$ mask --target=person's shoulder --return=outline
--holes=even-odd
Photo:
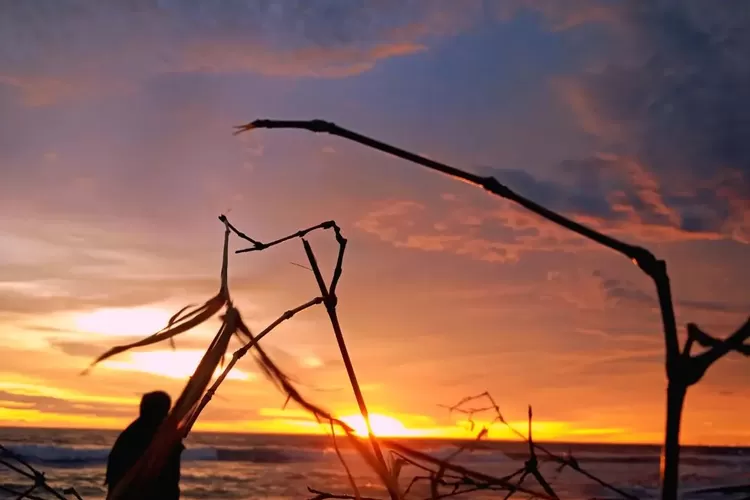
[[[135,420],[119,433],[117,438],[116,443],[126,440],[134,433],[137,433],[137,420]]]

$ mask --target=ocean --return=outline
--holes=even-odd
[[[349,493],[348,480],[328,436],[310,436],[195,433],[188,438],[183,456],[181,489],[183,500],[252,498],[283,499],[311,498],[308,487],[334,493]],[[0,428],[0,443],[25,457],[46,474],[49,483],[60,488],[73,486],[85,500],[103,499],[105,495],[103,484],[105,463],[110,448],[117,436],[116,431]],[[549,444],[553,452],[562,454],[570,450],[582,466],[604,480],[640,498],[657,498],[659,447],[635,445],[615,445]],[[750,448],[687,447],[683,453],[681,473],[684,498],[720,498],[731,500],[742,496],[695,496],[689,491],[712,486],[750,484]],[[525,443],[485,442],[480,449],[465,453],[455,462],[498,476],[514,471],[522,465],[525,457]],[[553,463],[541,465],[541,470],[561,498],[575,500],[618,497],[591,481],[568,469],[558,473]],[[363,495],[384,497],[375,477],[350,449],[339,439],[343,454]],[[444,440],[409,439],[403,441],[415,448],[440,457],[447,457],[460,442]],[[0,484],[21,490],[31,485],[0,465]],[[461,496],[469,499],[504,498],[504,493],[485,492]],[[411,498],[429,498],[428,488],[415,489]],[[406,482],[418,472],[406,469],[402,475]],[[534,486],[534,479],[526,479],[525,485]]]

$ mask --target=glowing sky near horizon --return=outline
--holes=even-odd
[[[166,345],[118,356],[83,377],[79,372],[108,347],[154,333],[182,306],[208,299],[218,288],[222,227],[216,218],[221,212],[252,237],[266,241],[333,218],[349,240],[339,295],[341,321],[365,395],[384,432],[418,435],[472,435],[444,408],[465,396],[490,391],[510,420],[522,426],[528,403],[534,407],[538,438],[584,441],[660,441],[663,423],[664,390],[663,343],[653,285],[630,262],[474,188],[334,137],[293,131],[255,131],[234,138],[231,127],[258,118],[323,119],[471,171],[494,176],[522,194],[610,234],[647,247],[669,262],[680,328],[693,321],[719,337],[731,333],[750,313],[750,88],[750,6],[743,2],[615,1],[435,0],[232,2],[215,3],[58,0],[0,4],[0,425],[119,427],[134,417],[140,393],[161,387],[176,396],[219,323],[215,320],[177,339],[177,353]],[[263,341],[274,358],[321,404],[357,424],[355,404],[325,311],[313,309],[286,323]],[[272,251],[232,256],[230,267],[232,295],[248,323],[257,330],[316,294],[315,281],[305,268],[301,244],[292,242]],[[688,396],[683,433],[685,443],[750,445],[750,362],[733,354],[722,360]],[[298,409],[279,410],[285,399],[247,358],[201,416],[197,429],[275,432],[315,432],[321,429]],[[311,238],[326,270],[334,264],[335,244],[325,233]],[[511,437],[499,427],[493,437]]]

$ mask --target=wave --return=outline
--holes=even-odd
[[[310,462],[324,460],[336,460],[335,450],[328,448],[309,448],[289,446],[261,446],[239,447],[188,446],[182,455],[183,462],[204,461],[214,461],[277,464],[299,462]],[[60,467],[78,467],[106,462],[110,448],[99,446],[64,446],[33,444],[18,444],[7,447],[30,462],[53,465]],[[528,458],[525,454],[486,449],[479,450],[466,450],[453,460],[463,463],[493,463],[522,462]],[[658,463],[658,455],[632,455],[593,453],[584,453],[574,455],[583,465],[596,463],[619,464],[643,464]],[[750,457],[710,457],[684,456],[681,461],[685,465],[712,466],[750,466]],[[424,451],[438,458],[448,458],[457,449],[450,445]],[[340,451],[345,454],[355,454],[354,450],[345,448]]]
[[[311,450],[289,447],[268,447],[232,448],[199,447],[189,447],[182,453],[182,462],[201,461],[215,461],[265,463],[282,463],[306,461],[313,461],[331,454],[332,450]],[[38,463],[71,467],[105,463],[110,451],[110,447],[81,447],[26,444],[6,447],[31,463]]]
[[[106,461],[110,451],[110,447],[76,447],[30,444],[9,446],[6,447],[30,462],[35,463],[51,464],[61,466],[80,466],[107,462]],[[216,460],[216,450],[210,448],[193,448],[185,451],[184,456],[185,460]]]

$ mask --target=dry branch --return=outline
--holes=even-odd
[[[295,238],[302,239],[304,249],[320,290],[324,305],[328,313],[349,378],[363,417],[368,427],[368,436],[371,448],[365,447],[349,426],[315,404],[304,398],[293,385],[286,374],[276,366],[248,331],[246,335],[259,355],[258,361],[263,371],[286,393],[287,397],[311,413],[320,421],[325,421],[342,429],[360,454],[378,475],[392,498],[403,498],[398,489],[396,471],[388,469],[380,449],[381,444],[411,459],[438,467],[442,472],[451,471],[476,483],[482,483],[490,487],[500,487],[517,490],[524,493],[541,498],[556,498],[555,496],[519,487],[505,480],[477,472],[433,457],[390,440],[376,438],[372,432],[365,402],[356,378],[336,312],[337,300],[336,295],[332,292],[341,276],[344,251],[346,243],[337,225],[332,221],[303,230],[268,244],[260,243],[256,240],[245,236],[246,240],[256,242],[254,245],[264,248]],[[308,232],[321,228],[333,228],[340,248],[330,287],[326,284],[311,245],[303,238]],[[224,219],[229,227],[238,235],[242,233]]]
[[[733,350],[746,354],[749,348],[745,342],[750,336],[750,320],[727,339],[720,341],[706,335],[690,336],[683,351],[680,351],[670,283],[665,261],[658,259],[647,249],[629,244],[604,234],[568,218],[516,193],[493,177],[484,177],[441,163],[338,126],[333,123],[321,120],[274,120],[260,119],[234,128],[236,134],[258,128],[279,129],[300,129],[318,133],[327,133],[347,139],[423,166],[427,168],[480,187],[495,195],[513,202],[562,227],[622,254],[632,260],[654,282],[660,307],[665,345],[665,367],[668,380],[667,391],[667,411],[665,429],[665,438],[660,466],[663,500],[676,500],[679,480],[680,428],[685,398],[689,386],[698,382],[711,364]],[[709,350],[695,358],[690,355],[690,347],[700,338]]]
[[[628,500],[638,500],[636,497],[609,483],[587,471],[571,453],[566,456],[561,456],[552,452],[546,447],[531,439],[531,410],[529,414],[529,433],[525,435],[506,420],[502,414],[498,405],[489,392],[484,392],[478,395],[465,397],[452,406],[440,405],[452,412],[457,412],[465,415],[472,422],[475,415],[490,411],[495,414],[490,426],[497,422],[501,423],[522,440],[529,442],[530,456],[535,457],[534,450],[538,450],[545,454],[548,459],[559,464],[558,472],[567,467],[595,482],[601,486],[615,493]],[[477,408],[465,408],[466,404],[487,399],[489,406]],[[525,470],[526,467],[515,472],[512,476],[516,475]]]
[[[252,347],[259,353],[259,366],[287,395],[287,400],[293,400],[322,420],[341,428],[380,478],[392,498],[401,498],[396,482],[399,469],[389,470],[382,453],[379,441],[372,432],[368,413],[343,336],[336,311],[337,300],[336,287],[341,276],[346,241],[335,222],[328,221],[266,243],[250,237],[236,228],[223,216],[219,218],[225,225],[225,247],[222,271],[222,285],[218,294],[203,305],[186,313],[187,307],[176,314],[165,329],[142,341],[111,349],[95,362],[132,348],[168,340],[200,323],[227,305],[223,326],[196,373],[201,379],[195,390],[183,392],[182,398],[193,403],[182,412],[191,417],[179,426],[186,434],[235,363]],[[683,351],[679,348],[669,279],[664,261],[658,259],[646,249],[626,243],[596,231],[546,208],[516,193],[492,177],[482,177],[420,156],[320,120],[304,121],[258,120],[238,128],[237,133],[254,128],[295,128],[330,133],[388,153],[473,184],[522,206],[550,221],[626,256],[654,281],[660,304],[665,342],[665,361],[668,378],[668,405],[665,444],[662,456],[662,497],[670,500],[676,497],[679,456],[679,432],[682,409],[687,388],[699,381],[710,365],[731,351],[750,355],[750,346],[744,343],[750,335],[750,320],[726,340],[718,340],[692,325],[688,327],[688,339]],[[361,413],[367,425],[371,449],[364,447],[348,426],[300,395],[289,379],[268,357],[258,343],[259,339],[279,323],[299,311],[319,303],[325,306]],[[263,250],[296,238],[300,238],[322,296],[285,314],[257,337],[253,336],[230,301],[226,279],[228,235],[229,231],[253,245],[236,253]],[[418,466],[428,470],[433,497],[437,497],[437,486],[449,484],[444,480],[448,471],[459,476],[453,483],[454,491],[449,495],[458,494],[462,481],[485,488],[502,487],[508,491],[508,497],[517,490],[547,498],[556,498],[554,490],[539,471],[535,450],[540,449],[563,466],[567,466],[628,498],[634,498],[586,472],[573,457],[563,458],[554,455],[533,441],[529,408],[529,458],[521,469],[506,478],[494,478],[430,456],[388,440],[379,440],[385,445],[396,451],[404,462],[416,466],[420,462],[437,468]],[[326,285],[311,246],[304,237],[315,229],[332,229],[340,247],[331,283]],[[236,334],[247,339],[246,345],[234,354],[232,360],[217,381],[206,391],[208,381],[206,367],[215,366],[214,360],[223,359],[229,337]],[[543,495],[522,489],[521,484],[527,475],[533,475],[544,491]],[[690,351],[696,342],[707,350],[696,356],[691,356]],[[487,395],[497,413],[497,419],[507,425],[491,397]],[[508,481],[517,475],[521,478],[514,484]]]
[[[33,483],[26,490],[22,491],[17,491],[7,485],[0,485],[0,491],[4,491],[16,496],[16,500],[28,499],[31,500],[45,500],[34,494],[35,489],[50,495],[59,500],[70,500],[64,495],[72,495],[73,498],[81,500],[80,496],[74,488],[65,488],[61,493],[48,484],[44,473],[33,467],[24,457],[0,444],[0,465]]]
[[[544,491],[536,491],[511,482],[509,478],[496,477],[475,471],[429,455],[394,441],[376,438],[369,427],[369,417],[363,395],[356,378],[336,312],[337,301],[335,290],[342,273],[346,241],[337,225],[332,220],[267,243],[262,243],[237,230],[223,215],[222,218],[225,227],[220,292],[201,307],[185,307],[174,315],[163,330],[139,342],[111,349],[92,364],[130,349],[170,339],[189,330],[209,316],[217,306],[212,301],[226,307],[220,328],[153,441],[142,458],[108,496],[109,500],[131,498],[131,494],[141,490],[150,480],[154,471],[158,470],[172,447],[189,433],[199,416],[238,361],[252,349],[257,353],[256,360],[260,368],[288,398],[308,411],[320,421],[341,429],[357,451],[377,474],[392,499],[401,499],[406,495],[399,492],[398,477],[405,463],[428,473],[433,498],[444,498],[481,490],[519,492],[536,498],[553,499],[557,498],[548,482],[535,474]],[[368,425],[368,446],[358,437],[350,426],[302,396],[289,378],[271,359],[258,342],[279,325],[298,313],[319,304],[325,306],[361,412]],[[230,232],[254,244],[253,250],[262,250],[299,237],[322,295],[284,313],[256,336],[252,334],[230,299],[227,277],[228,271],[228,245]],[[311,245],[303,237],[315,229],[332,229],[340,248],[330,284],[326,284]],[[239,337],[245,344],[234,353],[230,361],[212,385],[208,385],[226,353],[229,341],[233,335]],[[390,469],[382,455],[381,444],[400,458]],[[350,497],[310,490],[321,498],[346,498]],[[360,497],[354,481],[347,470],[355,497]],[[439,493],[441,487],[450,489],[450,493]],[[415,476],[407,490],[419,479]],[[33,489],[23,493],[28,498]]]

